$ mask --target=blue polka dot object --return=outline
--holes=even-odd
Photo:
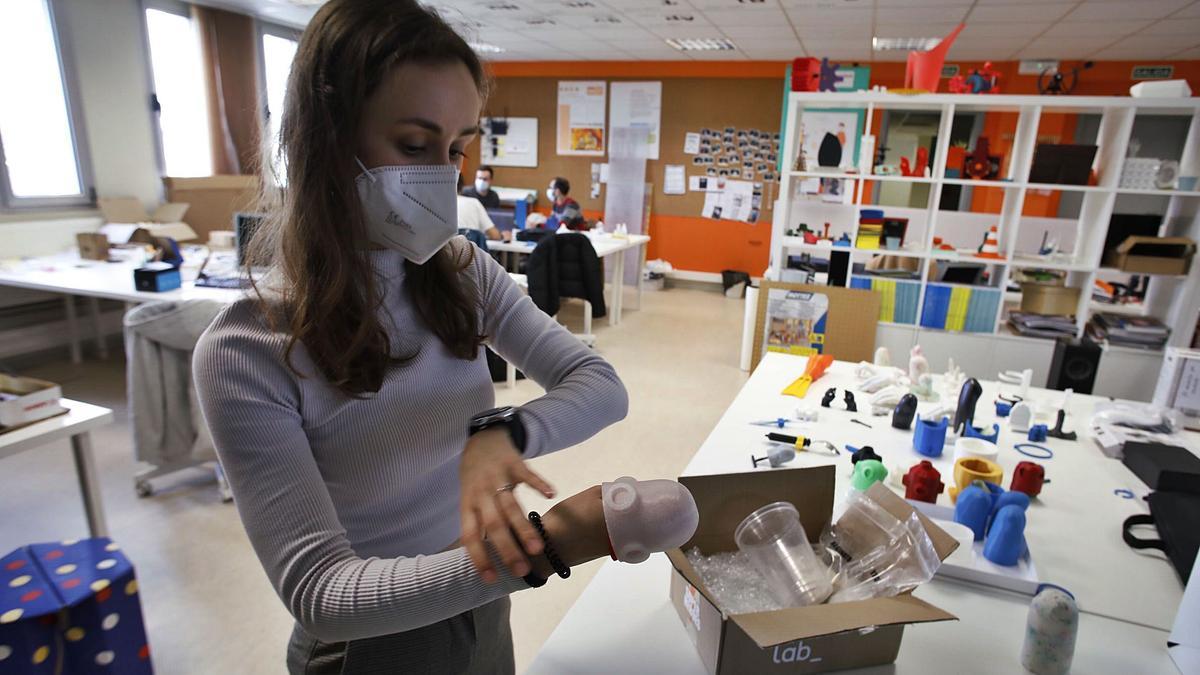
[[[0,558],[0,673],[115,673],[139,675],[153,673],[133,566],[116,544],[106,537],[23,546]]]

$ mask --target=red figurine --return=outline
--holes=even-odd
[[[1023,461],[1016,465],[1013,475],[1010,490],[1024,493],[1031,498],[1035,498],[1039,495],[1044,483],[1044,468],[1035,462]]]
[[[945,487],[940,478],[940,474],[930,461],[924,460],[912,466],[902,480],[906,488],[905,498],[930,503],[936,503],[938,494],[942,493]]]

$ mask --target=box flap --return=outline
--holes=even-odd
[[[957,620],[957,617],[910,594],[903,594],[898,596],[843,603],[827,604],[731,616],[732,620],[761,648],[767,648],[787,642],[876,626]]]
[[[1194,241],[1186,237],[1129,236],[1117,246],[1118,253],[1125,255],[1141,255],[1161,257],[1181,257],[1189,255],[1195,251],[1196,245]]]
[[[98,207],[108,223],[138,223],[148,220],[147,213],[141,202],[137,198],[131,197],[110,197],[97,199]]]
[[[186,203],[169,202],[161,205],[155,210],[151,218],[155,222],[163,224],[171,224],[178,223],[182,220],[190,205]]]
[[[152,236],[157,237],[168,237],[180,241],[188,241],[197,239],[198,235],[187,223],[181,222],[150,223],[145,226]]]
[[[880,483],[876,483],[869,488],[866,494],[873,500],[898,519],[902,521],[906,520],[910,514],[915,512],[930,538],[940,560],[944,561],[958,548],[959,542],[939,527],[930,519],[890,489]]]
[[[681,547],[685,552],[696,545],[705,555],[736,550],[734,532],[743,519],[758,508],[777,501],[790,502],[798,509],[801,522],[810,541],[816,541],[831,519],[834,495],[835,466],[827,465],[817,467],[699,476],[683,476],[678,480],[693,494],[699,513],[699,525],[692,539]]]

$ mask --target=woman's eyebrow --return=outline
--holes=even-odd
[[[415,117],[397,119],[397,124],[411,124],[425,129],[437,134],[442,134],[444,131],[440,125],[433,121],[425,118]],[[477,134],[481,128],[476,124],[465,128],[459,133],[459,137]]]

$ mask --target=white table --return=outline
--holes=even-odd
[[[90,431],[108,424],[113,420],[113,413],[109,409],[69,399],[62,399],[61,403],[68,412],[0,435],[0,459],[26,451],[66,437],[70,439],[78,479],[89,530],[93,537],[107,536],[108,532],[102,502],[97,473],[91,447]]]
[[[610,234],[601,235],[589,233],[584,233],[591,241],[598,257],[603,258],[634,249],[639,249],[637,293],[638,301],[637,309],[640,309],[643,286],[642,268],[645,262],[646,246],[651,238],[647,235],[633,234],[620,238],[615,237]],[[610,325],[619,325],[623,308],[623,295],[625,271],[625,255],[615,255],[613,267],[613,283],[608,317]],[[536,242],[513,241],[509,242],[497,241],[488,241],[488,250],[513,254],[530,254],[536,246]]]
[[[1079,442],[1051,439],[1042,444],[1055,451],[1055,458],[1041,461],[1051,481],[1031,507],[1026,535],[1041,580],[1061,585],[1074,592],[1084,617],[1076,653],[1077,663],[1093,663],[1093,668],[1076,667],[1075,672],[1171,672],[1165,642],[1182,595],[1182,585],[1163,556],[1133,551],[1121,541],[1121,524],[1128,515],[1147,511],[1141,497],[1150,491],[1117,460],[1106,458],[1084,432],[1097,396],[1072,396],[1065,429],[1079,431]],[[667,572],[636,581],[636,568],[609,561],[547,642],[530,672],[620,672],[611,660],[618,652],[632,664],[662,663],[662,668],[638,666],[644,672],[703,672],[698,659],[658,661],[657,653],[678,654],[695,651],[669,605]],[[986,657],[973,659],[971,671],[1020,672],[1017,659],[1029,597],[937,579],[915,593],[960,617],[957,623],[909,627],[895,670],[903,672],[959,672],[964,661],[946,656],[965,653],[970,643]],[[693,475],[772,470],[751,467],[750,452],[762,456],[764,429],[749,422],[791,415],[801,401],[778,393],[803,372],[805,359],[768,353],[683,473]],[[846,413],[840,392],[831,409],[820,409],[820,421],[800,428],[799,433],[840,445],[873,445],[890,471],[899,465],[902,471],[923,458],[911,450],[911,434],[890,428],[890,416],[871,417],[865,395],[856,395],[861,413]],[[811,387],[803,404],[816,406],[827,387],[857,389],[852,364],[837,362]],[[790,467],[838,464],[836,493],[839,499],[849,489],[850,457],[845,451],[839,458],[801,452]],[[1002,426],[999,462],[1004,469],[1006,486],[1016,463],[1028,459],[1012,449],[1017,437]],[[976,426],[991,427],[999,384],[982,381],[984,392],[977,407]],[[1028,400],[1057,408],[1064,394],[1031,387]],[[947,485],[952,483],[953,450],[949,445],[943,457],[933,460]],[[1130,489],[1138,498],[1125,500],[1113,492]],[[655,622],[640,617],[665,606]],[[1194,433],[1180,443],[1197,447]],[[871,430],[848,421],[853,418],[869,423]],[[919,412],[933,408],[933,403],[921,403]],[[949,505],[946,493],[938,501]]]

